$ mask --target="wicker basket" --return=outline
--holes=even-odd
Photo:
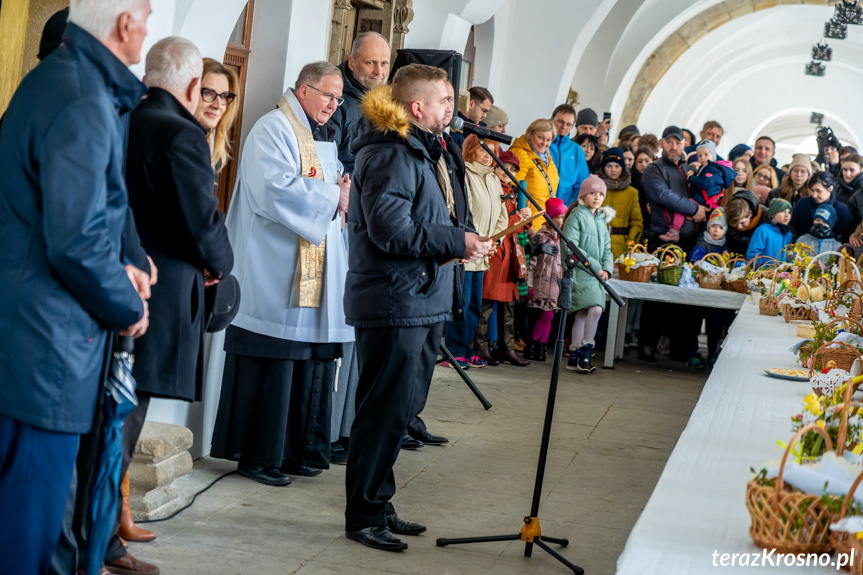
[[[742,279],[729,282],[723,278],[721,284],[721,288],[728,291],[734,291],[738,293],[747,294],[749,293],[749,288],[746,279],[746,273]],[[748,265],[748,262],[742,258],[734,258],[727,261],[726,265],[729,271],[733,268],[732,264],[741,262]]]
[[[759,311],[760,315],[771,316],[777,316],[780,312],[777,298],[775,296],[776,270],[774,270],[771,278],[771,282],[768,294],[767,296],[763,297],[759,301]]]
[[[844,282],[838,286],[825,306],[825,312],[832,316],[836,310],[850,294],[851,298],[850,306],[848,315],[859,321],[863,320],[863,282],[853,279]],[[860,293],[854,289],[860,287]]]
[[[710,274],[694,265],[693,270],[697,270],[696,274],[696,280],[701,288],[708,289],[719,289],[724,279],[725,259],[719,254],[714,252],[705,255],[700,261],[705,261],[718,266],[722,271],[717,274]]]
[[[833,361],[836,365],[836,369],[843,369],[850,372],[856,358],[863,362],[863,358],[857,348],[843,341],[825,341],[812,355],[812,361],[809,367],[809,374],[810,380],[815,373],[815,369],[820,358],[822,367]],[[849,318],[839,318],[838,320],[834,320],[827,324],[824,329],[830,329],[831,326],[838,321],[849,321],[853,322],[859,326],[857,322]],[[821,390],[813,387],[812,389],[817,395],[822,395]],[[858,386],[851,386],[855,388]]]
[[[657,273],[657,279],[659,283],[678,286],[684,269],[684,252],[677,246],[672,244],[668,244],[653,253],[660,261]],[[674,263],[665,263],[665,256],[669,256]]]
[[[782,458],[778,475],[774,480],[775,486],[761,485],[753,479],[748,482],[746,490],[746,503],[751,519],[749,533],[755,544],[764,549],[775,549],[777,553],[795,554],[808,553],[821,553],[829,551],[829,523],[831,518],[829,510],[821,504],[819,495],[806,494],[784,483],[784,470],[789,455],[794,445],[809,431],[814,431],[823,436],[828,450],[832,450],[833,446],[828,433],[814,423],[803,427],[797,432],[789,443]]]
[[[792,321],[809,321],[811,318],[812,309],[810,305],[793,306],[789,303],[780,304],[780,309],[782,316],[786,323],[790,323]]]
[[[615,263],[615,266],[618,270],[619,280],[643,283],[649,282],[653,273],[656,269],[656,265],[642,266],[635,268],[630,268],[630,271],[626,271],[626,266],[621,263]],[[636,244],[628,253],[627,255],[640,252],[643,253],[649,253],[643,244]]]
[[[835,532],[831,531],[829,539],[831,547],[839,555],[843,554],[848,555],[852,553],[856,554],[850,565],[843,565],[843,569],[857,575],[863,575],[863,542],[855,537],[845,532]],[[854,495],[863,478],[863,473],[861,473],[851,486],[848,493],[844,499],[839,515],[832,520],[831,523],[837,522],[844,518],[847,512],[848,506],[851,502]]]

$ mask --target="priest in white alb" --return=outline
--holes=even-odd
[[[245,143],[226,225],[236,256],[234,272],[242,288],[239,312],[225,334],[225,363],[211,456],[238,461],[241,475],[268,485],[288,485],[291,475],[312,476],[329,467],[331,403],[336,359],[342,356],[342,343],[354,341],[354,329],[345,324],[343,300],[347,266],[347,248],[341,213],[347,212],[350,181],[337,157],[337,149],[327,122],[342,100],[342,71],[326,61],[305,65],[292,89],[286,90],[277,108],[264,115],[251,130]]]

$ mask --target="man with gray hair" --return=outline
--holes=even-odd
[[[92,428],[107,359],[116,333],[139,338],[148,328],[149,268],[145,258],[133,261],[122,243],[127,224],[128,207],[122,160],[126,137],[125,118],[146,90],[126,67],[139,61],[150,8],[150,0],[73,0],[62,44],[24,79],[10,102],[0,141],[0,245],[4,246],[0,264],[0,383],[0,505],[0,574],[45,573],[59,536],[70,491],[80,437]]]
[[[238,180],[226,221],[229,237],[237,255],[235,272],[243,293],[238,313],[225,333],[225,359],[220,400],[210,456],[239,461],[238,473],[262,484],[284,486],[292,482],[289,475],[314,476],[330,466],[330,426],[335,360],[343,356],[343,344],[354,340],[353,329],[346,325],[343,300],[347,270],[347,246],[340,215],[347,210],[351,182],[338,159],[332,131],[327,123],[342,101],[342,71],[326,61],[305,65],[292,89],[286,90],[277,107],[258,120],[246,139],[238,171]]]
[[[206,320],[204,313],[205,290],[227,276],[233,265],[233,255],[217,200],[212,192],[213,174],[205,131],[193,115],[200,97],[203,61],[193,42],[179,37],[167,37],[158,42],[147,52],[144,82],[149,88],[146,97],[131,114],[126,170],[129,199],[142,245],[159,268],[159,283],[153,287],[150,308],[152,329],[136,342],[133,375],[137,383],[138,405],[124,423],[121,477],[127,472],[152,397],[195,401],[201,399],[203,388],[203,344]],[[155,573],[159,570],[128,555],[115,532],[104,559],[106,568],[113,573]]]

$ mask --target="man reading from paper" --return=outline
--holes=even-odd
[[[288,485],[291,475],[313,476],[329,467],[330,439],[331,389],[335,374],[335,359],[342,356],[342,343],[353,341],[354,331],[345,324],[343,300],[347,266],[347,248],[340,215],[347,210],[351,179],[342,170],[327,122],[341,101],[343,83],[340,70],[326,61],[305,65],[292,89],[287,90],[277,106],[257,122],[246,140],[238,174],[238,182],[225,224],[236,255],[235,274],[240,283],[242,295],[239,312],[225,335],[226,358],[211,455],[238,461],[240,474],[267,485]]]

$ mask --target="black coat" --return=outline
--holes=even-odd
[[[168,92],[155,87],[132,114],[127,162],[127,181],[131,205],[143,247],[153,259],[158,269],[158,283],[153,287],[150,302],[150,327],[146,335],[136,340],[134,374],[139,390],[159,396],[189,400],[201,400],[203,382],[204,293],[203,270],[218,278],[228,275],[233,265],[233,255],[222,215],[218,210],[212,186],[213,174],[204,130],[191,114]]]
[[[342,105],[338,107],[327,124],[334,130],[334,141],[338,148],[338,156],[344,167],[345,173],[353,174],[354,170],[355,158],[354,152],[350,148],[351,140],[356,136],[362,115],[359,109],[361,100],[367,89],[353,76],[346,61],[338,66],[343,76],[343,93],[344,101]]]
[[[854,231],[863,219],[863,172],[854,178],[851,183],[846,183],[840,174],[836,179],[836,199],[847,204],[851,219],[851,231]]]
[[[369,93],[367,110],[371,117],[363,121],[361,131],[351,144],[357,155],[348,214],[349,251],[349,270],[346,283],[345,308],[347,323],[362,328],[400,327],[431,325],[447,319],[452,313],[456,265],[442,264],[465,255],[465,227],[453,224],[436,177],[436,163],[444,151],[439,139],[410,125],[403,109],[390,99],[390,87],[382,86]],[[454,181],[457,176],[452,157],[448,153],[446,158]],[[454,188],[456,199],[462,194]]]

